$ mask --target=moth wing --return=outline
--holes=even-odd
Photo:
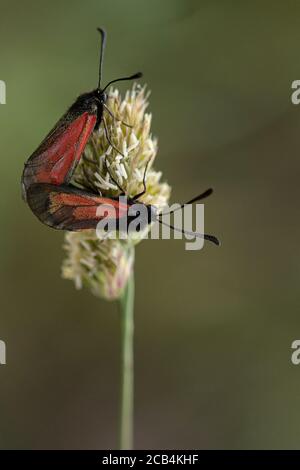
[[[26,195],[29,186],[35,183],[47,183],[55,185],[68,184],[89,138],[95,126],[97,119],[97,113],[96,106],[89,111],[86,111],[81,114],[76,116],[70,111],[62,118],[44,140],[34,153],[29,158],[25,165],[22,177],[22,184],[23,194]]]
[[[99,221],[105,218],[112,218],[117,219],[126,215],[128,206],[125,204],[121,204],[116,200],[102,197],[92,193],[82,191],[72,186],[59,186],[48,184],[33,184],[28,188],[27,195],[27,202],[33,212],[41,222],[53,228],[62,230],[75,231],[79,231],[87,229],[95,229]]]

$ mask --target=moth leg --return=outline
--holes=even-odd
[[[87,161],[86,162],[91,164],[97,166],[97,162],[88,158],[84,153],[82,157],[83,159],[83,160]]]
[[[118,188],[121,192],[121,195],[124,195],[125,194],[124,190],[118,183],[114,178],[111,173],[109,167],[107,160],[107,155],[105,155],[105,162],[106,168],[108,172],[110,177],[113,182]]]
[[[112,112],[106,105],[107,104],[103,103],[103,106],[113,119],[114,119],[121,122],[124,125],[130,128],[133,128],[133,126],[123,121],[119,118],[116,117]]]
[[[120,154],[124,157],[123,153],[118,150],[111,141],[110,137],[109,136],[106,121],[104,117],[103,118],[103,123],[105,131],[106,137],[110,145]],[[124,190],[123,189],[114,178],[111,173],[109,167],[107,160],[107,156],[105,153],[105,162],[107,170],[111,178],[114,183],[120,190],[122,194],[124,194]]]
[[[121,196],[125,195],[125,193],[123,189],[117,182],[112,175],[110,171],[107,159],[107,155],[105,155],[105,165],[108,172],[112,181],[118,188],[121,192]],[[95,160],[90,160],[84,153],[82,158],[89,163],[97,167],[97,162],[93,161]],[[85,170],[84,166],[83,165],[83,170],[87,180],[88,180],[89,183],[91,183],[91,181]],[[113,145],[110,143],[109,141],[110,145]],[[93,140],[92,143],[94,144]]]
[[[150,162],[150,158],[147,163],[144,171],[143,182],[143,191],[142,191],[133,197],[133,200],[136,200],[143,196],[146,192],[147,188],[146,187],[146,178],[147,170]]]
[[[118,152],[118,153],[124,157],[125,157],[124,155],[112,142],[109,135],[107,126],[105,118],[103,117],[102,119],[104,127],[105,133],[107,140],[113,149]]]
[[[107,160],[107,156],[105,156],[105,165],[110,177],[116,186],[122,191],[120,195],[121,196],[125,196],[125,193],[122,187],[120,186],[119,186],[117,182],[113,177],[110,171],[109,166]],[[86,158],[83,156],[84,159],[91,164],[97,166],[97,164],[96,162],[91,160],[86,157]],[[84,168],[83,169],[83,170],[87,179],[90,184],[91,182],[91,181]],[[93,186],[89,186],[92,187],[93,189]]]
[[[94,187],[94,183],[91,179],[90,176],[87,171],[84,165],[83,164],[82,168],[86,179],[90,188],[94,190],[95,190]]]

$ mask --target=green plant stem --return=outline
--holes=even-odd
[[[121,405],[120,428],[120,449],[123,450],[127,449],[131,451],[133,444],[133,416],[134,408],[133,404],[134,398],[134,354],[133,349],[134,327],[134,273],[132,269],[132,273],[128,281],[127,285],[121,298],[121,333],[122,337],[121,356]]]

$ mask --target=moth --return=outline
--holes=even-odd
[[[111,81],[102,89],[101,84],[103,58],[106,41],[106,32],[102,29],[98,28],[101,38],[98,85],[96,89],[90,92],[80,95],[68,110],[56,124],[39,146],[29,158],[25,164],[22,176],[22,191],[23,197],[35,214],[37,215],[32,204],[33,194],[39,194],[36,188],[34,190],[33,185],[38,184],[49,184],[55,186],[68,185],[82,154],[90,136],[95,129],[99,128],[102,121],[104,123],[108,140],[110,140],[105,122],[104,111],[112,114],[106,104],[107,98],[106,89],[113,83],[120,81],[137,79],[143,76],[140,72],[130,76],[116,79]]]
[[[104,113],[108,113],[115,117],[106,105],[107,97],[106,90],[113,83],[118,81],[138,79],[143,75],[139,72],[133,75],[112,80],[102,90],[101,85],[103,59],[106,41],[106,33],[102,28],[98,28],[101,38],[98,84],[96,90],[80,95],[25,163],[21,184],[23,197],[36,217],[43,223],[55,229],[73,231],[77,231],[96,228],[99,221],[104,217],[113,217],[116,222],[116,228],[125,226],[120,223],[124,217],[129,225],[133,217],[129,214],[131,206],[138,202],[146,208],[144,220],[142,220],[141,229],[155,221],[165,224],[161,219],[162,214],[158,214],[154,206],[142,204],[139,200],[146,192],[146,180],[147,164],[145,170],[143,180],[143,191],[128,199],[126,203],[120,201],[119,197],[113,198],[107,198],[93,192],[79,189],[70,183],[73,174],[93,131],[103,124],[107,140],[113,146],[107,128]],[[218,240],[214,235],[192,233],[179,229],[185,233],[189,233],[197,237],[206,239],[218,245]],[[211,188],[187,203],[193,203],[206,197],[212,193]],[[124,195],[123,190],[110,174],[112,180]],[[99,213],[101,206],[105,207],[105,212]],[[170,225],[173,230],[179,230],[174,227]]]

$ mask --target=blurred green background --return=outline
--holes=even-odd
[[[296,1],[272,1],[142,0],[32,1],[0,0],[0,78],[7,84],[7,105],[0,105],[1,195],[1,298],[0,337],[7,345],[7,366],[0,366],[0,448],[115,448],[117,444],[120,337],[118,305],[94,298],[88,291],[75,291],[71,282],[60,279],[63,235],[40,224],[20,198],[20,179],[24,162],[79,93],[93,88],[97,81],[99,38],[95,27],[102,25],[109,31],[104,70],[104,81],[141,70],[152,92],[150,106],[153,117],[153,133],[159,137],[159,153],[155,164],[173,188],[172,201],[184,201],[212,185],[216,192],[206,203],[206,229],[222,238],[221,249],[207,243],[201,252],[187,252],[181,240],[144,241],[137,249],[136,276],[135,448],[300,448],[300,366],[291,365],[291,342],[300,338],[299,257],[300,222],[299,218],[300,176],[299,144],[300,108],[291,104],[291,81],[300,79],[299,30],[300,3]],[[120,84],[119,89],[125,92],[127,84]]]

